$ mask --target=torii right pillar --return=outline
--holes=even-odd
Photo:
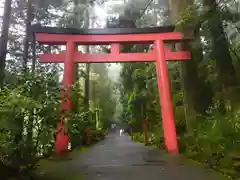
[[[178,155],[179,153],[177,139],[175,122],[174,117],[173,108],[171,100],[171,93],[169,81],[168,72],[166,61],[167,59],[165,55],[166,52],[164,46],[164,42],[161,40],[156,40],[154,44],[155,45],[156,63],[157,81],[159,94],[161,109],[163,128],[165,140],[165,146],[169,153],[172,154]]]

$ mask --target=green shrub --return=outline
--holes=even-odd
[[[238,114],[235,112],[234,116],[229,114],[229,115],[224,117],[218,116],[211,116],[207,118],[203,121],[198,123],[198,125],[196,128],[195,133],[191,134],[186,134],[180,138],[180,147],[182,147],[181,151],[188,157],[192,159],[198,160],[200,162],[204,163],[213,168],[217,169],[223,173],[229,175],[233,177],[236,176],[236,169],[240,167],[238,161],[234,161],[231,159],[240,155],[239,150],[239,125]]]
[[[144,141],[144,137],[142,133],[138,132],[136,132],[135,134],[134,132],[133,139],[133,140],[139,142],[143,143]]]

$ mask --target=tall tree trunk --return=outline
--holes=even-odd
[[[30,40],[32,40],[31,44],[32,52],[32,73],[34,73],[36,68],[36,59],[37,61],[36,52],[36,37],[34,32],[30,32],[32,33],[32,39]],[[34,9],[32,6],[32,13],[33,13],[32,17],[32,21],[33,21],[35,17],[34,13]]]
[[[78,10],[77,6],[80,4],[79,0],[75,0],[73,1],[74,5],[74,13],[73,24],[71,24],[71,27],[76,28],[80,26],[79,22],[78,21],[78,15],[77,8]],[[79,98],[80,98],[78,94],[74,94],[77,96],[72,98],[76,98],[74,99],[74,103],[72,107],[73,112],[77,113],[79,110]],[[75,64],[75,71],[74,82],[77,82],[79,81],[79,64]],[[77,87],[76,87],[79,91],[80,87],[79,83],[77,83]],[[76,51],[78,51],[78,46],[76,46]]]
[[[195,127],[198,114],[202,114],[207,108],[211,102],[211,91],[209,90],[204,82],[204,79],[200,79],[198,73],[197,65],[203,58],[202,48],[196,50],[183,43],[177,46],[176,45],[177,50],[181,50],[187,47],[192,53],[192,60],[185,62],[181,62],[180,74],[181,76],[182,85],[184,93],[185,114],[186,122],[186,128],[189,133],[193,132]],[[181,14],[188,6],[193,4],[192,0],[171,0],[169,1],[171,9],[171,16],[172,22],[176,23],[179,19]],[[195,39],[199,45],[201,44],[200,37],[195,36]]]
[[[33,19],[33,11],[32,0],[28,0],[27,5],[27,10],[26,27],[25,37],[24,46],[23,63],[23,71],[27,71],[27,66],[29,55],[29,43],[30,37],[32,34],[30,33],[31,23]]]
[[[90,95],[89,97],[90,92],[89,94],[90,82],[90,64],[88,63],[86,63],[86,71],[85,86],[85,97],[84,101],[86,110],[88,111],[89,109],[89,101]],[[86,53],[89,53],[89,47],[86,47]]]
[[[208,25],[209,27],[212,38],[212,54],[213,56],[216,60],[216,64],[219,76],[220,81],[219,83],[223,84],[224,87],[227,88],[230,86],[235,85],[236,81],[236,73],[233,64],[231,56],[229,50],[228,42],[226,37],[224,31],[220,15],[220,13],[218,10],[218,6],[216,2],[216,0],[204,0],[204,5],[209,8],[209,11],[212,16],[213,17],[209,17]]]
[[[238,88],[236,88],[239,83],[237,80],[236,72],[230,52],[229,47],[228,41],[224,31],[220,13],[218,9],[218,5],[216,0],[204,0],[203,2],[206,7],[208,7],[208,13],[213,16],[208,17],[208,25],[212,39],[212,56],[216,61],[216,65],[218,76],[218,92],[221,92],[219,98],[220,104],[219,112],[223,114],[229,110],[233,111],[238,109],[240,105],[239,101],[240,99]]]
[[[36,35],[32,34],[32,73],[34,73],[36,68],[36,41],[35,36]]]
[[[6,62],[7,46],[8,40],[9,28],[11,13],[11,6],[12,0],[5,0],[4,9],[4,13],[2,27],[2,32],[0,41],[0,88],[3,88],[5,75],[5,66]]]
[[[77,7],[79,4],[87,6],[86,7],[86,8],[83,19],[84,19],[84,23],[83,28],[89,28],[89,19],[88,4],[87,0],[82,1],[78,0],[74,0],[74,17],[72,26],[76,28],[80,27],[82,25],[79,22],[79,15],[77,11]],[[89,84],[90,79],[89,75],[90,71],[90,64],[88,63],[86,63],[86,73],[84,89],[84,107],[87,112],[89,109]],[[88,53],[89,53],[89,46],[86,46],[85,48],[85,52]],[[75,76],[76,79],[78,79],[78,73],[76,73]],[[77,64],[75,68],[78,69],[79,66]],[[76,104],[77,106],[77,103]]]
[[[27,3],[27,11],[26,24],[26,28],[24,45],[23,62],[23,71],[26,72],[28,68],[27,69],[27,64],[29,56],[29,52],[30,46],[29,47],[30,37],[32,41],[32,46],[34,49],[33,44],[34,37],[33,39],[32,36],[33,35],[30,31],[31,25],[32,20],[33,22],[33,11],[32,0],[28,0]],[[27,136],[28,152],[29,156],[32,152],[33,142],[33,131],[34,113],[35,115],[34,110],[29,114],[29,118],[27,124],[26,123],[27,129]],[[32,65],[32,72],[34,67],[35,70],[35,61],[33,66],[33,63]],[[33,49],[32,53],[35,53]],[[33,60],[31,61],[33,62]]]
[[[86,111],[89,111],[89,103],[90,95],[89,97],[90,81],[90,63],[86,63],[86,71],[85,86],[85,99],[84,99]],[[86,12],[84,19],[84,27],[82,27],[86,29],[89,28],[89,14],[88,9],[87,7]],[[89,46],[86,46],[85,48],[85,52],[88,53],[90,52],[90,50]]]

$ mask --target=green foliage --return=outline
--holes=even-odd
[[[114,117],[116,106],[116,98],[114,92],[114,84],[113,82],[108,75],[107,64],[102,64],[98,63],[96,64],[92,64],[91,66],[91,70],[93,74],[91,78],[90,85],[90,100],[91,100],[90,104],[90,108],[92,112],[92,116],[95,120],[97,123],[98,128],[107,128],[112,121],[114,121]]]
[[[134,133],[133,140],[139,142],[144,143],[144,137],[142,133],[138,132],[136,133]]]
[[[95,121],[89,121],[88,116],[89,113],[92,113],[90,112],[86,112],[82,111],[79,113],[72,113],[68,123],[70,134],[71,144],[71,148],[73,149],[80,146],[84,146],[87,145],[87,136],[86,132],[87,128],[90,128],[91,142],[93,143],[97,142],[105,137],[104,132],[104,128],[103,130],[99,129],[96,129],[96,125]]]
[[[8,167],[8,170],[15,168],[17,173],[23,167],[34,166],[39,158],[43,156],[48,155],[52,152],[53,138],[52,133],[52,129],[55,125],[57,113],[57,109],[59,105],[59,92],[57,88],[57,82],[54,74],[50,73],[48,74],[27,74],[18,76],[15,87],[8,86],[0,91],[0,139],[1,143],[0,147],[1,165]]]
[[[178,30],[182,31],[182,30],[187,27],[185,26],[195,27],[197,24],[201,19],[201,16],[200,18],[198,8],[196,5],[192,5],[190,6],[189,6],[181,13],[180,18],[177,23]]]
[[[239,156],[238,150],[240,146],[238,139],[239,135],[239,120],[235,121],[237,119],[231,117],[219,117],[215,119],[217,117],[212,117],[206,119],[203,123],[199,124],[194,134],[186,134],[180,141],[180,146],[185,148],[180,149],[190,158],[196,159],[201,162],[207,162],[209,166],[219,169],[224,173],[228,168],[228,171],[235,168],[237,169],[240,166],[232,160],[235,157]],[[229,175],[236,176],[236,171],[232,171]]]
[[[16,172],[23,168],[27,168],[29,166],[34,167],[34,166],[40,158],[51,155],[52,153],[54,142],[53,134],[56,124],[57,119],[59,116],[59,110],[58,112],[60,102],[58,76],[54,73],[29,74],[25,73],[24,75],[20,75],[17,77],[15,86],[10,85],[10,84],[0,91],[0,141],[1,143],[0,148],[1,164],[9,169],[16,168]],[[86,112],[82,109],[78,109],[79,112],[74,112],[70,113],[69,124],[70,138],[72,149],[86,144],[87,140],[86,131],[87,127],[91,129],[91,142],[94,143],[104,138],[106,136],[104,129],[100,130],[96,130],[96,124],[94,119],[90,120],[88,114],[93,114],[93,112]],[[73,92],[73,96],[80,97],[81,91],[74,88]]]

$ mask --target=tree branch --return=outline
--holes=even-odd
[[[151,4],[153,1],[154,0],[149,0],[149,2],[147,3],[139,17],[133,22],[137,23],[135,22],[142,17],[145,13],[147,9]]]

